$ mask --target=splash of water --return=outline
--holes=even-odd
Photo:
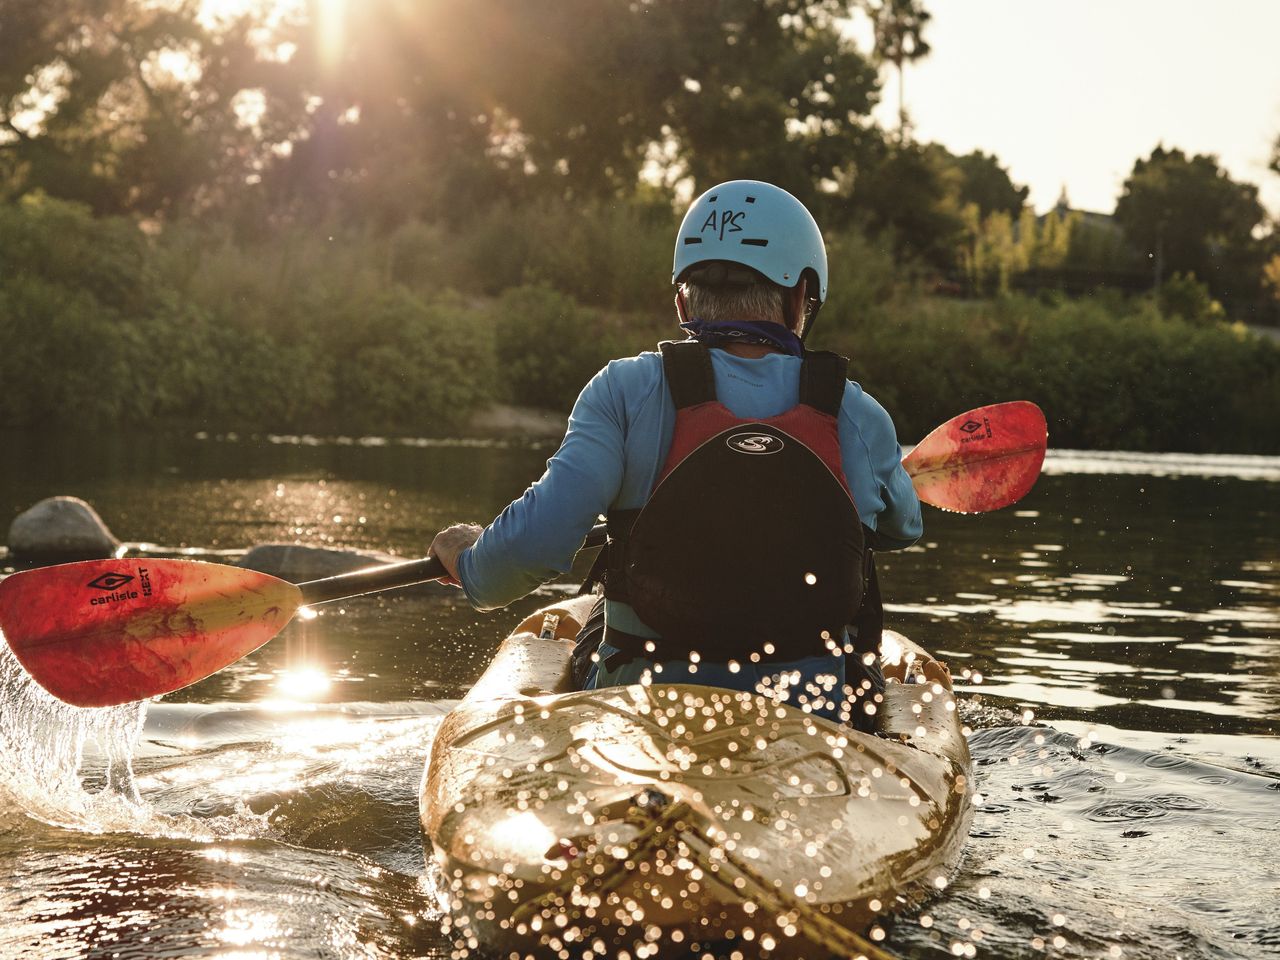
[[[0,813],[14,810],[53,826],[93,833],[120,832],[207,840],[264,835],[269,820],[244,808],[223,816],[202,819],[162,814],[143,798],[134,774],[133,759],[141,739],[147,710],[145,702],[102,708],[79,708],[60,702],[34,682],[4,642],[0,642]]]
[[[7,644],[0,644],[0,800],[51,824],[92,829],[107,809],[141,812],[142,805],[133,776],[132,757],[145,720],[146,704],[138,703],[99,709],[80,709],[61,702],[37,685],[21,666]],[[97,748],[93,771],[85,761],[86,747],[94,743]],[[102,784],[99,790],[87,790],[85,782]]]

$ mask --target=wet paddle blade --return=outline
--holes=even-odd
[[[203,679],[256,649],[281,630],[302,602],[297,586],[255,571],[198,561],[153,559],[127,559],[73,563],[15,574],[0,582],[0,627],[19,661],[39,684],[64,702],[83,707],[109,706],[161,695]]]
[[[982,407],[963,413],[938,427],[922,440],[903,462],[921,500],[943,509],[971,514],[996,510],[1016,502],[1030,490],[1040,473],[1047,442],[1047,425],[1041,408],[1028,401],[1016,401]]]

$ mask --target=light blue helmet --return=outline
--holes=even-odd
[[[680,226],[674,252],[673,283],[682,283],[691,269],[710,260],[746,265],[782,287],[794,287],[806,271],[812,273],[808,295],[819,304],[826,299],[828,276],[825,246],[817,223],[804,205],[787,191],[767,183],[750,180],[736,180],[719,184],[698,197],[691,205]]]

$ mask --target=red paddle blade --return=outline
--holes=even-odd
[[[272,638],[289,621],[302,600],[297,586],[255,571],[192,560],[134,559],[72,563],[14,574],[0,583],[0,627],[19,661],[42,687],[63,701],[81,707],[109,706],[153,697],[187,686],[234,662]]]
[[[1047,424],[1041,408],[1028,401],[1014,401],[982,407],[961,414],[930,432],[903,461],[921,500],[946,510],[968,513],[993,511],[1014,503],[1030,490],[1040,473],[1047,442]]]

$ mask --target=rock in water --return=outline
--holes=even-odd
[[[9,529],[8,544],[11,553],[16,559],[55,562],[111,558],[121,545],[92,506],[77,497],[60,496],[42,500],[15,518]]]

